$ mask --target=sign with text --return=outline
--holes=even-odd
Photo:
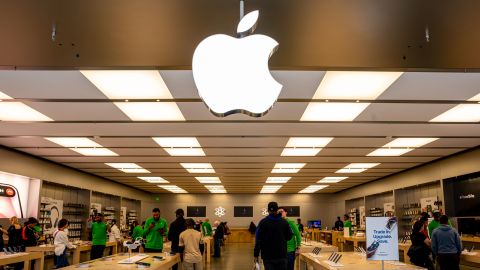
[[[369,260],[399,261],[398,242],[398,225],[396,217],[366,217],[366,236],[367,258]]]

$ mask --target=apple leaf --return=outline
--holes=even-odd
[[[237,34],[241,36],[245,36],[251,33],[255,30],[259,15],[259,11],[255,9],[255,11],[250,12],[242,18],[238,25],[237,30]]]

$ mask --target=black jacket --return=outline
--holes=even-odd
[[[176,220],[171,223],[170,228],[168,232],[168,240],[172,241],[171,246],[171,251],[174,252],[179,252],[179,236],[183,231],[187,230],[185,220],[183,217],[178,217]]]
[[[27,247],[35,246],[37,245],[37,241],[36,236],[34,230],[27,225],[23,229],[22,235],[24,246]]]
[[[282,218],[281,215],[272,215],[272,214],[261,220],[258,226],[257,225],[256,239],[254,251],[254,257],[258,257],[261,252],[262,259],[266,260],[273,259],[287,259],[287,242],[292,238],[293,234],[291,229],[287,221]]]
[[[214,239],[224,239],[225,231],[224,225],[222,223],[220,224],[219,224],[215,230]]]

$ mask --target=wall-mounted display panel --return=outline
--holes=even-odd
[[[253,206],[234,206],[234,217],[253,217]]]
[[[206,206],[187,206],[187,217],[206,217]]]

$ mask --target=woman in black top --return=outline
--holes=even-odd
[[[22,245],[21,234],[22,228],[17,217],[13,216],[15,217],[10,218],[10,222],[11,224],[7,231],[8,235],[8,247],[17,247]]]
[[[423,227],[424,223],[423,221],[417,221],[413,226],[412,230],[411,239],[412,245],[408,251],[408,255],[413,265],[424,267],[430,270],[434,270],[433,264],[430,258],[431,248],[431,242],[422,232]]]

